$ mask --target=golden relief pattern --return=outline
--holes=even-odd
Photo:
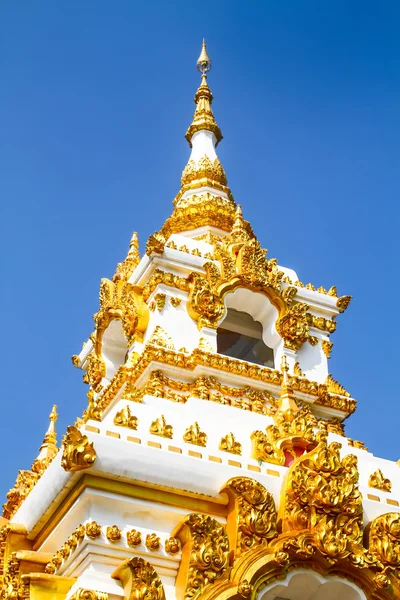
[[[162,416],[152,422],[149,430],[152,434],[163,437],[167,438],[172,439],[173,435],[173,429],[172,425],[167,424],[164,415],[160,415]]]
[[[272,495],[258,482],[247,477],[236,477],[228,481],[221,491],[229,495],[230,507],[228,514],[227,529],[232,551],[236,558],[256,547],[265,545],[277,536],[276,524],[277,516],[275,505]]]
[[[136,557],[125,560],[114,572],[112,577],[121,581],[124,589],[124,600],[165,600],[165,595],[163,586],[160,578],[150,563],[141,558]]]
[[[361,544],[363,531],[363,515],[362,498],[357,485],[358,481],[357,458],[353,455],[347,455],[341,461],[339,451],[341,444],[334,442],[329,445],[322,440],[315,449],[297,459],[287,473],[284,494],[278,514],[282,520],[282,533],[307,529],[314,533],[318,542],[320,551],[327,560],[347,557],[351,552],[351,543]]]
[[[379,469],[373,473],[369,478],[369,487],[373,488],[388,492],[391,492],[392,486],[391,481],[387,478],[385,478],[381,470]]]
[[[182,185],[188,184],[194,181],[202,179],[206,179],[217,182],[224,186],[227,186],[227,180],[225,172],[218,157],[212,162],[208,156],[205,154],[196,162],[191,158],[182,173],[181,181]]]
[[[134,430],[136,430],[138,426],[138,418],[131,414],[130,407],[127,405],[122,409],[118,412],[116,414],[113,421],[115,425],[128,428]]]
[[[74,426],[69,426],[62,442],[63,453],[62,455],[61,464],[65,471],[77,471],[89,468],[93,465],[96,459],[96,453],[92,443],[90,443],[86,435],[82,434],[78,428]]]
[[[161,326],[156,326],[148,341],[149,344],[151,345],[163,347],[172,350],[174,350],[175,347],[172,339],[167,333]]]
[[[279,371],[260,366],[202,350],[197,348],[189,355],[154,346],[147,344],[135,362],[128,368],[124,366],[120,367],[108,385],[89,407],[84,416],[86,420],[90,418],[101,421],[101,415],[124,384],[128,384],[121,397],[141,403],[144,393],[153,394],[153,388],[157,396],[177,401],[186,401],[186,397],[167,391],[164,386],[171,386],[172,390],[183,391],[188,391],[193,388],[193,384],[188,385],[182,382],[176,382],[169,378],[164,379],[161,371],[157,371],[153,387],[148,384],[143,388],[137,389],[135,383],[152,361],[180,367],[186,369],[189,373],[200,365],[216,369],[222,372],[241,375],[253,380],[280,386],[283,377]],[[298,376],[290,376],[291,389],[310,395],[313,402],[317,405],[326,406],[340,410],[346,415],[350,414],[355,411],[356,403],[344,389],[328,377],[326,384],[320,384]],[[221,395],[210,394],[208,399],[265,414],[272,414],[268,405],[275,402],[273,396],[262,390],[263,399],[259,394],[254,388],[240,388],[249,390],[248,394],[244,392],[234,393],[235,388],[224,387],[219,388]],[[245,398],[242,402],[235,399],[242,395],[248,397],[251,402]],[[216,378],[208,378],[208,381],[217,382]]]
[[[196,421],[195,423],[188,427],[185,432],[183,436],[183,440],[188,443],[200,446],[205,447],[207,442],[207,436],[205,432],[201,431],[199,425]]]
[[[179,598],[194,600],[200,597],[206,588],[227,576],[229,564],[229,541],[225,528],[212,517],[196,513],[192,513],[184,519],[182,523],[175,529],[172,535],[179,538],[182,544],[182,557],[176,582],[177,593]]]
[[[231,432],[222,438],[219,445],[219,449],[223,451],[238,455],[241,455],[242,451],[242,446],[240,442],[238,442],[232,432]]]

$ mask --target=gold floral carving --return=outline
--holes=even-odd
[[[50,562],[45,566],[45,572],[49,574],[55,574],[59,568],[62,564],[78,546],[84,539],[87,533],[84,525],[79,525],[68,538],[57,552],[53,556]]]
[[[162,327],[158,325],[156,327],[151,335],[148,343],[152,345],[163,347],[174,351],[174,344],[172,339]]]
[[[153,551],[158,550],[160,547],[160,538],[154,533],[150,534],[147,534],[145,544],[147,548]]]
[[[323,351],[327,358],[330,358],[333,345],[333,343],[327,340],[323,340],[321,344],[322,348]]]
[[[207,442],[207,435],[202,431],[201,431],[199,426],[196,421],[194,424],[187,428],[183,436],[183,440],[188,443],[200,446],[205,447]]]
[[[353,455],[347,455],[341,460],[339,451],[342,444],[334,442],[329,445],[322,440],[315,449],[297,459],[289,469],[286,477],[284,493],[279,512],[283,533],[308,529],[315,534],[321,554],[329,561],[347,557],[351,552],[351,544],[361,544],[363,532],[363,516],[362,497],[358,489],[358,481],[357,458]]]
[[[211,284],[212,278],[219,272],[217,267],[212,263],[205,263],[204,267],[206,270],[207,278],[196,272],[192,272],[189,277],[190,289],[189,298],[187,308],[190,316],[197,321],[199,329],[205,326],[213,328],[217,328],[219,323],[225,314],[226,309],[224,303],[220,298],[218,294],[214,293]]]
[[[115,570],[112,576],[113,578],[121,580],[124,590],[124,600],[165,600],[164,588],[160,579],[153,567],[146,561],[141,558],[135,557],[126,560]]]
[[[368,450],[368,449],[362,441],[356,440],[349,438],[347,438],[348,445],[355,448],[364,450]]]
[[[133,529],[127,532],[127,541],[129,545],[135,547],[140,545],[142,540],[141,538],[141,534],[138,530]]]
[[[177,307],[181,304],[182,301],[181,298],[177,297],[171,297],[170,300],[172,306],[176,308]]]
[[[303,377],[305,376],[300,366],[300,364],[299,362],[295,362],[293,370],[294,375],[298,377]]]
[[[345,388],[329,374],[328,375],[326,381],[326,385],[327,387],[329,392],[343,396],[350,397],[349,391],[348,393]]]
[[[87,523],[85,526],[86,535],[92,539],[96,539],[96,538],[100,537],[102,531],[101,526],[95,521],[94,521]]]
[[[212,162],[208,156],[205,154],[196,162],[192,159],[190,159],[182,173],[181,181],[182,185],[188,184],[194,181],[202,179],[208,179],[212,181],[216,181],[225,187],[227,184],[226,174],[218,157]]]
[[[379,469],[371,474],[369,478],[369,487],[381,490],[387,492],[391,492],[392,486],[391,481],[387,478],[385,478],[381,470]]]
[[[344,312],[348,307],[352,298],[352,296],[343,296],[337,299],[336,305],[340,312]]]
[[[165,540],[165,549],[167,553],[172,554],[177,554],[181,549],[181,544],[179,539],[175,537],[171,537]]]
[[[107,539],[111,542],[116,542],[120,540],[122,536],[122,533],[120,529],[117,525],[112,525],[114,526],[108,526],[106,530],[106,535]]]
[[[318,424],[317,420],[308,407],[304,407],[298,410],[288,409],[284,411],[279,410],[275,413],[274,418],[275,424],[267,426],[266,433],[257,430],[250,435],[253,443],[253,456],[258,460],[284,465],[285,463],[285,450],[295,458],[297,456],[293,449],[294,446],[308,450],[314,447],[317,439],[315,430]]]
[[[19,470],[14,486],[8,491],[6,496],[7,500],[3,507],[3,517],[11,519],[35,485],[39,478],[39,474],[29,470]]]
[[[63,452],[61,462],[61,464],[65,471],[77,471],[89,468],[93,465],[96,459],[96,453],[92,443],[89,443],[87,436],[82,434],[79,429],[74,426],[69,426],[62,442]]]
[[[279,318],[276,324],[277,331],[284,340],[285,347],[297,351],[309,337],[309,330],[307,316],[308,305],[304,303],[294,303],[288,310],[285,315]]]
[[[182,558],[179,568],[176,582],[177,598],[182,599],[194,600],[200,597],[208,587],[227,577],[229,564],[229,540],[224,527],[212,517],[196,513],[191,513],[175,529],[172,535],[179,538],[182,544]]]
[[[251,595],[254,588],[254,586],[250,584],[249,584],[248,580],[244,579],[239,583],[238,588],[238,594],[244,598],[248,598]]]
[[[100,286],[100,307],[98,312],[94,315],[95,327],[94,349],[95,355],[99,358],[101,354],[102,340],[104,332],[112,320],[120,320],[127,345],[131,345],[135,339],[141,341],[146,330],[149,318],[149,310],[142,297],[142,290],[137,286],[131,284],[121,279],[114,281],[102,278]]]
[[[336,329],[336,322],[332,320],[326,319],[322,317],[318,317],[307,312],[307,318],[309,325],[318,329],[329,333],[333,333]]]
[[[237,441],[233,433],[231,432],[222,438],[219,445],[219,449],[223,451],[238,455],[241,455],[242,451],[242,447],[241,443]]]
[[[160,415],[162,416],[152,422],[149,431],[153,434],[162,437],[172,439],[173,435],[173,429],[172,425],[167,424],[164,415]]]
[[[159,293],[155,295],[154,298],[158,311],[163,311],[161,310],[165,307],[166,301],[166,294],[164,293]]]
[[[81,588],[76,590],[72,596],[70,596],[70,600],[108,600],[108,593],[99,591],[91,590]]]
[[[104,360],[100,357],[96,356],[95,352],[93,350],[88,356],[85,364],[86,372],[84,375],[83,379],[85,383],[90,384],[95,392],[99,392],[102,388],[101,383],[106,374],[106,368]]]
[[[374,519],[371,524],[369,530],[369,551],[379,562],[379,566],[392,575],[397,581],[400,589],[400,513],[386,513]]]
[[[153,253],[158,254],[163,254],[166,241],[166,239],[161,233],[157,232],[150,236],[147,242],[146,247],[146,254],[150,257]]]
[[[272,495],[266,490],[262,484],[248,477],[235,477],[227,482],[221,491],[226,493],[229,498],[227,528],[231,549],[236,558],[257,546],[266,545],[269,541],[277,536],[276,526],[277,514],[274,501]]]
[[[310,345],[315,346],[318,344],[319,340],[320,339],[316,336],[311,336],[311,334],[308,338],[308,343],[309,341]]]
[[[134,430],[136,430],[138,426],[138,418],[132,415],[128,405],[122,409],[118,412],[116,414],[113,421],[115,425],[128,428]]]

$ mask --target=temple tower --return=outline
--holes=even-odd
[[[84,372],[88,401],[81,417],[69,426],[58,449],[55,429],[56,409],[50,414],[50,426],[31,470],[20,471],[14,488],[8,494],[0,530],[2,598],[62,600],[224,600],[257,599],[268,600],[391,599],[400,597],[400,472],[397,464],[373,456],[362,443],[346,437],[343,421],[355,411],[357,401],[330,375],[329,360],[338,315],[347,309],[351,296],[339,296],[336,289],[304,285],[295,272],[269,257],[235,201],[217,151],[223,136],[212,111],[213,96],[206,80],[212,65],[204,42],[197,65],[202,77],[195,98],[195,113],[186,135],[191,151],[171,213],[160,230],[148,238],[145,255],[140,257],[137,234],[133,234],[127,255],[110,278],[101,280],[99,309],[94,316],[94,330],[72,363]]]

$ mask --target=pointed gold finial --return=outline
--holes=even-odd
[[[211,60],[208,55],[206,45],[205,39],[203,38],[201,53],[200,54],[196,64],[197,68],[202,74],[204,76],[207,72],[211,70],[212,64]]]
[[[193,121],[186,133],[185,137],[191,146],[191,138],[197,131],[206,130],[213,132],[216,138],[216,146],[222,139],[222,134],[214,118],[211,106],[213,98],[211,91],[208,86],[207,79],[207,74],[210,69],[212,64],[207,52],[205,40],[203,38],[203,43],[201,52],[196,64],[197,68],[202,73],[201,83],[195,95],[194,99],[196,106]]]
[[[58,451],[56,432],[56,422],[58,417],[57,410],[57,406],[53,404],[52,410],[49,416],[50,423],[45,435],[41,446],[39,450],[39,454],[32,465],[32,469],[34,472],[41,473],[56,455]]]
[[[57,409],[57,405],[54,404],[51,412],[49,416],[50,423],[48,429],[46,433],[43,441],[43,445],[46,444],[57,444],[56,431],[56,423],[58,416]]]
[[[292,388],[289,382],[288,374],[289,368],[285,354],[284,356],[283,354],[281,364],[281,370],[283,377],[282,376],[281,392],[278,403],[279,409],[285,411],[290,410],[296,413],[299,409],[296,402],[294,393]]]
[[[113,277],[114,282],[120,279],[128,280],[132,274],[134,270],[140,261],[139,247],[138,236],[137,232],[134,232],[131,239],[128,253],[126,257],[122,262],[117,265],[116,271]]]

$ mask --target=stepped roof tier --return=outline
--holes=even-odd
[[[346,437],[345,421],[356,409],[356,399],[330,374],[329,363],[337,317],[347,309],[352,297],[338,294],[335,285],[329,289],[301,283],[295,271],[270,258],[234,200],[216,150],[223,137],[212,110],[213,97],[207,79],[211,63],[204,41],[197,64],[202,79],[195,96],[196,111],[185,136],[192,150],[169,218],[147,241],[145,255],[140,257],[137,233],[133,234],[126,258],[118,264],[113,277],[101,280],[99,309],[94,316],[94,330],[79,353],[71,357],[75,367],[82,369],[88,397],[80,417],[68,427],[58,448],[56,437],[56,406],[50,414],[50,425],[31,469],[21,471],[7,497],[0,526],[0,571],[3,598],[43,600],[256,600],[330,600],[386,600],[400,598],[400,471],[397,463],[373,456],[363,442]]]

